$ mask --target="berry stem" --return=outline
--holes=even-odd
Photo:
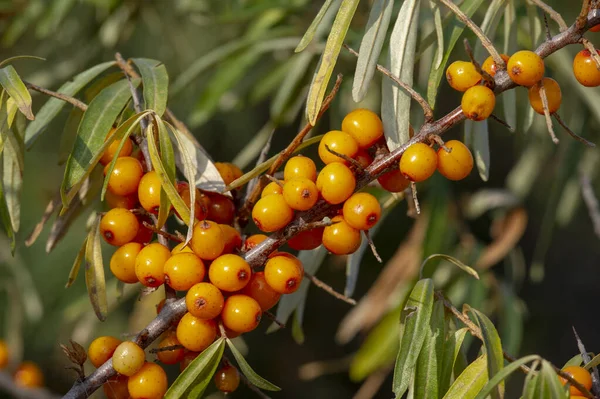
[[[271,320],[275,323],[281,328],[286,328],[286,325],[282,322],[278,320],[274,314],[268,311],[264,311],[263,314],[265,315]]]
[[[515,131],[515,128],[510,125],[505,121],[499,117],[491,113],[490,118],[493,120],[499,123],[505,127],[512,133],[516,132]]]
[[[167,232],[162,229],[160,229],[156,228],[156,226],[145,221],[142,221],[143,225],[147,228],[158,234],[158,235],[168,239],[179,243],[185,241],[178,236]]]
[[[304,276],[316,286],[322,289],[334,297],[354,306],[357,302],[355,300],[335,291],[332,287],[327,284],[313,275],[305,272]]]
[[[363,230],[363,232],[365,236],[373,254],[379,263],[383,263],[383,261],[379,254],[373,241],[370,235],[368,230]]]
[[[584,38],[582,38],[582,43],[587,50],[590,51],[590,55],[594,61],[596,65],[596,66],[600,71],[600,56],[597,51],[595,47],[588,39]]]
[[[539,89],[539,93],[542,101],[544,114],[547,126],[547,128],[552,140],[555,144],[559,144],[559,140],[556,136],[553,128],[551,116],[549,110],[549,106],[545,88],[541,82],[542,81],[538,82],[536,87]]]
[[[343,159],[344,160],[355,167],[355,169],[363,173],[365,169],[362,166],[358,161],[343,154],[336,152],[338,151],[332,150],[326,143],[325,145],[325,149],[326,147],[327,151],[336,156]]]
[[[281,187],[283,187],[283,185],[281,181],[273,176],[269,174],[265,174],[264,176],[270,181],[275,183]]]
[[[578,135],[572,131],[560,117],[556,112],[551,114],[557,121],[569,134],[572,137],[578,141],[589,147],[595,148],[596,147],[595,143],[593,143]]]
[[[415,209],[417,215],[420,215],[421,211],[420,210],[420,204],[418,198],[418,194],[416,186],[416,183],[412,182],[410,184],[410,189],[412,194],[412,198],[414,203]]]

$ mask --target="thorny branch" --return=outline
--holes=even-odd
[[[418,142],[428,142],[432,135],[441,135],[464,120],[465,118],[460,107],[458,107],[436,121],[426,122],[415,136],[403,145],[388,154],[377,157],[357,181],[356,190],[359,190],[380,175],[390,170],[395,166],[406,149],[411,145]],[[244,257],[251,267],[259,267],[264,264],[269,254],[285,243],[290,237],[306,229],[307,224],[319,221],[340,207],[327,204],[323,201],[319,201],[314,208],[309,211],[298,213],[295,219],[288,226],[272,235],[244,255]],[[186,312],[185,298],[181,298],[165,306],[159,315],[141,332],[135,337],[135,342],[145,348]],[[75,384],[65,397],[69,399],[82,399],[87,397],[115,374],[111,359],[83,380]],[[570,44],[580,43],[585,28],[579,29],[574,25],[542,43],[535,52],[543,58]],[[495,76],[495,93],[499,94],[516,86],[510,79],[505,70],[499,70]],[[600,24],[600,12],[592,9],[588,15],[586,27]],[[573,385],[579,388],[579,384],[569,376],[564,375]],[[587,398],[594,398],[589,394]]]

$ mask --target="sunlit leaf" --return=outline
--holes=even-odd
[[[133,58],[132,60],[136,65],[140,71],[143,87],[143,95],[146,109],[151,109],[155,111],[158,116],[162,116],[166,109],[168,94],[168,87],[169,79],[165,65],[159,61],[143,58]]]
[[[61,188],[61,194],[63,201],[63,206],[67,209],[82,182],[91,172],[100,159],[105,149],[110,145],[111,141],[105,140],[117,117],[131,97],[131,91],[127,80],[121,80],[109,86],[94,98],[85,112],[79,126],[77,135],[72,152],[67,161]],[[135,79],[132,84],[136,87],[140,81]]]
[[[412,87],[413,80],[414,62],[418,29],[419,2],[415,0],[406,0],[400,9],[390,38],[389,50],[387,58],[387,65],[391,73],[405,83]],[[409,140],[411,97],[388,78],[382,80],[382,94],[381,111],[385,137],[390,152]]]
[[[165,399],[194,398],[200,398],[211,381],[223,355],[225,344],[225,338],[220,337],[193,360],[177,378],[169,388],[164,397]]]
[[[439,398],[439,387],[445,336],[445,319],[444,315],[445,311],[443,303],[439,300],[435,302],[430,323],[430,328],[426,329],[426,337],[418,357],[416,366],[414,382],[415,387],[414,394],[415,399]]]
[[[68,277],[67,284],[66,282],[65,288],[70,288],[75,281],[78,275],[80,268],[82,262],[83,262],[87,247],[87,242],[88,238],[86,237],[82,244],[80,249],[74,261]]]
[[[517,370],[522,366],[528,363],[541,358],[537,355],[531,355],[518,359],[512,362],[491,378],[478,394],[475,399],[484,399],[498,387],[499,387],[508,376]]]
[[[487,360],[485,355],[482,355],[474,361],[458,376],[442,399],[473,399],[480,391],[484,387],[488,380],[487,369]]]
[[[346,0],[341,4],[328,37],[327,43],[312,81],[307,99],[306,114],[307,120],[314,126],[321,107],[327,87],[337,61],[338,56],[357,7],[360,0]]]
[[[330,6],[333,4],[334,0],[326,0],[309,27],[305,33],[297,47],[296,46],[295,52],[299,52],[305,49],[312,40],[316,32],[318,27]]]
[[[13,62],[14,61],[22,59],[32,59],[37,60],[46,61],[46,59],[41,57],[29,55],[17,55],[19,56],[15,56],[7,58],[1,61],[0,62],[0,67],[4,67],[3,66]]]
[[[387,35],[388,28],[391,17],[394,4],[394,0],[375,0],[371,8],[365,31],[360,46],[353,83],[352,94],[354,102],[360,102],[366,94],[372,79],[374,75],[380,54]]]
[[[61,110],[67,103],[57,98],[50,98],[40,109],[37,113],[35,120],[29,124],[26,131],[25,142],[27,148],[30,148],[38,137],[53,119],[58,115]],[[95,66],[77,75],[59,88],[56,92],[70,96],[74,96],[80,90],[92,80],[107,69],[115,64],[112,60]]]
[[[444,345],[444,350],[441,367],[439,386],[439,394],[441,395],[445,393],[449,388],[456,360],[459,356],[462,345],[466,334],[469,330],[465,327],[456,331],[449,336]]]
[[[437,258],[441,258],[457,266],[468,274],[479,280],[479,274],[472,268],[466,265],[459,260],[451,256],[444,254],[432,254],[423,261],[421,265],[421,273],[428,262],[432,259]]]
[[[107,317],[108,309],[104,269],[102,256],[100,232],[100,217],[97,216],[89,232],[86,240],[85,257],[86,264],[85,269],[85,275],[86,285],[90,301],[97,317],[100,321],[104,321]]]
[[[32,98],[27,88],[12,65],[9,65],[3,68],[0,68],[0,84],[15,102],[19,109],[29,120],[35,120],[32,110]]]
[[[400,347],[396,361],[394,372],[393,389],[396,397],[401,397],[407,390],[410,382],[413,378],[415,370],[415,366],[425,338],[425,331],[428,327],[430,322],[434,302],[433,291],[433,282],[430,278],[417,281],[403,309],[400,321]]]
[[[252,369],[243,356],[237,349],[230,339],[226,339],[229,348],[233,354],[236,360],[241,371],[251,384],[261,389],[272,391],[279,391],[282,389],[266,380],[260,376]]]

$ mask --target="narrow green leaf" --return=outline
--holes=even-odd
[[[124,73],[120,70],[110,73],[106,74],[97,79],[87,86],[83,93],[83,97],[87,103],[91,102],[103,89],[120,80],[124,79]]]
[[[165,65],[158,61],[145,58],[133,58],[132,60],[136,65],[140,71],[142,79],[144,100],[146,109],[151,109],[155,111],[158,116],[162,116],[166,109],[168,94],[168,87],[169,79]]]
[[[224,188],[224,191],[231,191],[239,187],[241,187],[253,179],[262,174],[266,172],[279,156],[279,154],[277,154],[262,163],[258,165],[253,169],[234,181],[228,186]],[[314,144],[319,143],[323,136],[324,135],[319,135],[303,141],[293,153],[294,155],[307,147]]]
[[[175,159],[173,148],[170,137],[164,122],[157,116],[155,120],[158,127],[158,139],[160,151],[160,157],[168,178],[172,185],[175,185],[176,172]],[[157,227],[160,228],[165,224],[170,213],[171,207],[171,202],[165,190],[161,188],[159,210],[157,220]],[[192,227],[194,224],[193,209],[190,209],[187,222],[188,226]],[[194,201],[191,201],[190,206],[194,205]],[[194,191],[194,200],[195,198],[195,190],[190,190],[190,192]]]
[[[46,61],[46,59],[41,57],[29,55],[17,55],[19,56],[15,56],[7,58],[1,61],[0,62],[0,67],[4,67],[3,66],[13,62],[14,61],[22,59],[33,59],[37,60]]]
[[[63,202],[63,207],[68,208],[69,204],[83,181],[91,172],[100,159],[105,149],[112,142],[106,139],[108,134],[119,114],[132,95],[127,80],[121,80],[109,86],[94,98],[85,112],[79,126],[77,135],[72,152],[67,161],[61,188],[61,194]],[[132,81],[135,88],[140,81],[137,79]]]
[[[299,314],[299,309],[296,309],[293,314],[292,321],[291,333],[294,340],[298,345],[302,345],[305,340],[304,330],[303,332],[301,316]],[[300,303],[299,308],[304,307],[304,303]]]
[[[75,281],[78,275],[80,268],[82,262],[83,262],[86,251],[88,238],[86,237],[83,242],[79,251],[75,259],[71,269],[69,273],[68,280],[64,288],[70,288]]]
[[[478,310],[465,305],[474,318],[481,331],[487,359],[488,371],[488,376],[492,378],[502,370],[504,366],[503,351],[501,341],[497,331],[495,327],[488,317]],[[493,399],[502,399],[504,395],[504,383],[500,382],[498,385],[494,386],[490,393]]]
[[[459,38],[465,29],[465,25],[461,21],[454,20],[450,28],[450,32],[444,36],[449,37],[447,48],[442,61],[436,68],[433,64],[430,71],[427,94],[427,99],[431,107],[434,108],[436,100],[438,88],[445,71],[448,60]],[[471,17],[484,1],[482,0],[466,0],[461,4],[460,9],[469,17]]]
[[[178,377],[169,388],[164,397],[166,399],[193,398],[198,398],[202,396],[206,388],[211,381],[216,370],[223,355],[225,344],[225,339],[220,337],[192,361]]]
[[[581,366],[582,362],[583,364],[583,359],[581,354],[576,354],[578,355],[575,355],[564,364],[562,368],[564,368],[570,366]]]
[[[97,215],[86,239],[85,258],[86,263],[85,270],[85,275],[86,285],[90,301],[97,317],[101,321],[105,321],[107,316],[108,310],[104,269],[102,256],[100,232],[100,217]]]
[[[451,256],[444,254],[432,254],[423,261],[421,265],[421,275],[423,275],[423,270],[427,263],[431,260],[435,258],[441,258],[452,263],[457,266],[468,274],[472,276],[477,279],[479,279],[478,273],[472,268],[466,265],[459,260]]]
[[[63,165],[67,160],[72,151],[77,135],[78,128],[84,113],[80,108],[73,107],[65,123],[61,137],[58,158],[58,164]]]
[[[359,0],[345,0],[341,4],[328,37],[326,45],[318,66],[311,83],[307,99],[306,114],[307,120],[314,126],[321,107],[323,99],[340,51],[350,25],[359,2]]]
[[[17,148],[9,144],[15,139],[15,135],[9,135],[8,144],[3,152],[3,161],[2,182],[4,193],[4,198],[11,223],[13,232],[18,232],[20,227],[21,203],[21,194],[23,179],[23,164],[19,165],[19,158],[24,158],[19,153],[23,151],[23,147]]]
[[[544,399],[540,396],[536,395],[537,381],[539,374],[537,371],[541,362],[535,359],[530,367],[530,370],[527,375],[524,382],[522,394],[522,399]]]
[[[475,122],[473,128],[473,148],[475,161],[480,177],[483,181],[487,181],[489,177],[490,161],[489,135],[488,126],[488,120],[477,122]]]
[[[154,132],[154,125],[152,124],[146,129],[149,152],[153,167],[157,174],[161,182],[162,189],[165,193],[182,219],[186,224],[190,222],[190,213],[189,209],[178,193],[170,176],[169,167],[164,164],[159,154],[159,150],[157,146],[157,133]]]
[[[300,42],[296,48],[295,47],[295,52],[300,52],[306,48],[310,43],[315,35],[318,27],[330,6],[332,5],[334,0],[325,0],[325,2],[314,19],[309,27],[303,36]]]
[[[414,382],[415,387],[414,396],[415,399],[439,398],[439,389],[445,333],[445,312],[443,302],[438,300],[434,304],[433,311],[430,323],[430,328],[426,330],[426,337],[421,351],[418,357],[416,367]]]
[[[365,31],[360,46],[353,83],[352,94],[354,102],[360,102],[366,94],[375,72],[379,57],[386,38],[389,24],[394,4],[394,0],[375,0],[371,8]]]
[[[549,393],[549,398],[554,399],[567,399],[570,397],[568,385],[563,386],[560,381],[550,362],[546,360],[542,360],[542,363],[540,373],[541,382]]]
[[[7,236],[11,242],[10,246],[11,248],[11,252],[13,256],[16,248],[16,239],[14,231],[12,225],[9,211],[7,205],[3,187],[0,183],[0,220],[4,227]]]
[[[9,65],[0,69],[0,84],[16,103],[20,111],[30,120],[34,120],[35,118],[32,111],[32,98],[27,88],[12,65]]]
[[[589,362],[585,364],[584,368],[588,370],[589,370],[600,365],[600,354],[599,354],[595,356],[589,361]]]
[[[393,29],[391,33],[387,63],[392,74],[411,87],[413,82],[414,61],[416,48],[420,2],[416,0],[406,0],[400,9]],[[390,152],[409,140],[409,133],[411,97],[389,79],[382,79],[382,95],[381,110],[385,136]]]
[[[464,370],[456,379],[442,399],[473,399],[488,381],[487,368],[486,361],[487,363],[486,355],[481,355]]]
[[[279,391],[282,389],[266,380],[260,376],[252,369],[243,356],[238,350],[230,339],[226,339],[228,346],[235,358],[241,371],[251,384],[261,389],[271,391]]]
[[[445,394],[449,388],[455,364],[460,352],[466,334],[469,330],[465,327],[456,331],[450,335],[444,345],[444,351],[442,361],[439,385],[439,395]]]
[[[429,3],[431,9],[434,17],[434,24],[437,43],[436,51],[433,63],[433,68],[439,68],[444,56],[444,29],[442,21],[441,12],[438,2],[435,0],[430,0]]]
[[[394,371],[393,388],[396,397],[401,397],[407,390],[414,375],[416,362],[425,338],[425,331],[428,327],[430,322],[434,302],[433,291],[433,282],[430,278],[417,281],[406,303],[401,316],[400,325],[400,349],[397,357]]]
[[[67,103],[57,98],[50,98],[40,109],[37,113],[36,119],[28,125],[25,138],[26,147],[29,149],[43,131]],[[70,96],[73,96],[86,85],[96,77],[110,67],[116,64],[113,60],[95,66],[79,74],[69,81],[61,86],[56,92]]]
[[[494,391],[496,387],[500,386],[507,377],[522,366],[530,362],[542,359],[537,355],[531,355],[518,359],[510,363],[492,378],[491,378],[474,399],[485,399],[488,395]]]

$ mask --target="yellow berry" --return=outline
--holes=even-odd
[[[296,291],[300,286],[304,273],[304,269],[302,264],[299,259],[288,253],[280,252],[275,256],[270,257],[265,265],[264,272],[266,283],[275,291],[281,294],[290,294]]]
[[[300,155],[291,158],[287,161],[284,170],[284,180],[286,181],[295,178],[303,177],[316,182],[317,173],[316,166],[314,162],[310,158]]]
[[[259,325],[263,311],[257,301],[250,297],[245,295],[236,294],[226,298],[221,317],[224,326],[235,332],[244,333],[254,330]]]
[[[138,345],[131,341],[124,341],[115,350],[112,357],[113,368],[119,373],[128,376],[130,376],[136,373],[141,369],[145,362],[145,351]]]
[[[164,266],[167,260],[170,258],[171,254],[167,247],[159,243],[151,243],[142,249],[137,255],[135,265],[135,272],[138,279],[142,284],[148,287],[157,287],[164,283]]]
[[[168,388],[168,381],[167,376],[162,367],[155,363],[151,362],[146,362],[137,373],[129,377],[128,382],[128,389],[131,399],[162,399]]]
[[[379,220],[381,216],[381,207],[378,201],[372,194],[362,192],[353,194],[344,204],[343,209],[343,219],[352,227],[359,230],[367,230],[373,227]]]
[[[222,254],[225,246],[225,238],[221,228],[218,223],[211,221],[206,220],[198,222],[194,227],[192,238],[190,242],[190,246],[194,253],[201,258],[207,260],[211,260],[215,259]]]
[[[543,59],[534,52],[526,50],[515,52],[509,59],[507,65],[507,71],[509,76],[516,84],[528,87],[533,85],[540,81],[543,78],[545,69]]]
[[[408,147],[405,151],[400,160],[399,166],[402,173],[407,179],[413,182],[422,182],[432,176],[436,169],[437,165],[437,155],[434,149],[423,143],[415,143]]]
[[[331,204],[339,204],[343,202],[351,196],[356,186],[356,180],[354,175],[350,169],[345,165],[336,161],[325,166],[318,175],[316,185],[324,200]]]
[[[438,163],[437,164],[437,169],[442,175],[450,180],[461,180],[467,177],[471,172],[474,163],[472,155],[470,151],[462,142],[455,140],[450,140],[444,144],[452,152],[448,152],[443,148],[439,148],[437,152]]]
[[[97,338],[91,342],[88,348],[88,358],[94,367],[99,367],[111,358],[116,348],[121,344],[121,340],[111,336],[102,336]]]
[[[139,232],[140,224],[136,216],[129,210],[122,208],[114,208],[107,212],[102,218],[100,224],[100,233],[107,243],[117,246],[121,246],[130,242],[134,239]]]
[[[237,291],[241,289],[249,282],[252,272],[248,263],[240,256],[232,254],[226,254],[219,257],[213,261],[209,268],[209,278],[211,282],[222,291],[231,292]]]
[[[214,380],[216,386],[218,390],[225,393],[229,393],[234,392],[238,388],[240,381],[240,376],[238,370],[234,367],[230,365],[226,365],[215,373]]]
[[[562,99],[562,93],[559,84],[554,79],[548,78],[543,78],[541,81],[541,85],[537,84],[529,88],[528,92],[530,104],[535,111],[540,114],[544,114],[542,98],[541,99],[540,88],[542,84],[544,87],[548,103],[548,109],[549,113],[555,113],[560,107]]]
[[[481,121],[488,118],[492,113],[495,107],[495,96],[492,90],[485,86],[474,86],[467,90],[463,95],[461,102],[461,108],[466,118],[477,121]]]
[[[446,69],[446,78],[451,87],[458,91],[463,92],[479,83],[481,81],[482,77],[471,62],[461,61],[455,61]]]
[[[200,258],[193,253],[182,252],[171,256],[164,265],[165,282],[172,288],[177,291],[186,291],[192,287],[193,285],[203,281],[206,272],[204,264]]]
[[[355,156],[358,151],[358,142],[349,134],[338,130],[334,130],[325,134],[321,140],[318,149],[319,156],[324,163],[327,164],[334,162],[348,163],[344,159],[335,155],[326,148],[328,148],[333,151],[351,158]]]
[[[265,232],[274,232],[284,227],[292,221],[294,215],[293,210],[288,204],[282,195],[275,194],[264,197],[257,201],[252,210],[252,218],[258,228]]]
[[[383,136],[383,123],[377,114],[370,110],[360,108],[352,111],[346,115],[342,122],[342,131],[343,131],[351,135],[357,142],[360,148],[369,148]]]
[[[213,319],[220,315],[224,304],[224,298],[221,290],[211,283],[201,282],[190,288],[186,295],[186,305],[189,313],[198,318],[203,319]]]
[[[337,216],[331,219],[333,224],[324,228],[323,237],[323,244],[327,250],[336,255],[344,255],[353,253],[357,250],[361,243],[361,234],[360,230],[354,229],[346,222],[342,216]]]
[[[217,332],[217,326],[214,320],[206,320],[198,318],[187,312],[182,318],[177,325],[176,336],[182,346],[191,351],[197,352],[201,352],[214,342]]]
[[[288,205],[294,210],[305,211],[310,209],[315,205],[319,198],[319,192],[314,182],[306,178],[295,178],[285,182],[283,189],[283,196]]]

